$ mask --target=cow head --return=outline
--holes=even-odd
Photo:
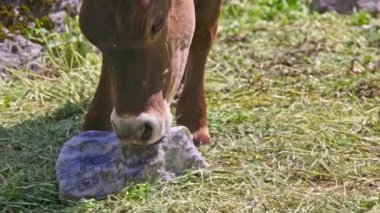
[[[170,103],[183,75],[189,49],[194,31],[195,22],[193,1],[187,0],[83,0],[80,17],[80,24],[83,34],[102,52],[104,65],[112,78],[113,101],[114,108],[111,115],[111,122],[114,129],[121,141],[131,144],[153,144],[162,138],[170,127],[172,118],[169,107]]]

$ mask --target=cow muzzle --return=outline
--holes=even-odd
[[[111,117],[111,122],[115,133],[122,144],[146,145],[153,144],[157,142],[164,137],[170,126],[170,124],[165,118],[161,118],[153,113],[142,113],[136,116],[132,116],[126,115],[120,116],[113,110]]]

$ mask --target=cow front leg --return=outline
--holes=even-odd
[[[112,126],[110,121],[110,117],[113,107],[112,81],[111,80],[110,71],[109,73],[107,62],[103,59],[101,74],[97,89],[95,93],[94,97],[85,118],[84,127],[84,131],[94,130],[107,131],[112,131]]]
[[[177,124],[187,126],[193,135],[193,140],[196,145],[212,143],[207,123],[207,110],[204,92],[204,76],[206,63],[208,55],[216,35],[217,29],[217,21],[220,13],[220,9],[222,4],[222,0],[195,0],[196,20],[196,27],[187,62],[183,90],[178,101],[176,114]]]

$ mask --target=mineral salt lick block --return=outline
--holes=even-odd
[[[74,137],[64,144],[56,163],[56,172],[59,188],[59,194],[61,201],[66,202],[69,200],[77,200],[81,198],[93,198],[100,199],[112,194],[119,193],[129,182],[138,183],[149,181],[167,181],[182,174],[185,170],[192,169],[200,169],[208,166],[194,145],[189,130],[184,127],[175,127],[170,129],[169,134],[159,142],[155,144],[145,146],[129,145],[121,146],[115,134],[111,132],[95,131],[90,131],[82,133]]]

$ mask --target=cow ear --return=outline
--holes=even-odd
[[[165,16],[163,12],[158,13],[155,17],[154,17],[151,28],[151,35],[154,36],[159,32],[160,32],[163,27],[165,26],[166,20]]]

